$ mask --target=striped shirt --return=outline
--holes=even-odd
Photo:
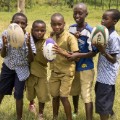
[[[94,49],[91,44],[90,36],[92,29],[92,28],[89,24],[85,24],[87,25],[80,31],[79,30],[80,34],[80,35],[78,39],[78,46],[81,53],[87,53],[91,51],[96,52],[97,52],[97,50],[94,46]],[[91,58],[80,58],[80,60],[76,62],[76,71],[80,71],[93,69],[94,68],[93,59]],[[69,27],[69,32],[71,33],[75,33],[77,31],[77,27],[78,25],[76,24],[74,24]]]
[[[115,85],[119,69],[120,63],[119,64],[120,54],[120,38],[116,31],[114,30],[110,31],[111,34],[110,35],[107,47],[106,48],[106,53],[111,54],[116,54],[116,59],[117,59],[115,63],[114,64],[110,62],[101,54],[99,55],[98,64],[98,70],[97,81],[101,83],[112,85]]]
[[[10,46],[10,45],[8,42],[7,49],[7,54],[5,58],[4,57],[4,62],[9,69],[14,70],[15,70],[17,74],[20,81],[26,80],[29,76],[30,72],[29,70],[29,66],[27,57],[28,53],[28,48],[26,44],[26,40],[28,32],[27,34],[26,32],[25,37],[25,41],[22,47],[17,49]],[[36,49],[35,46],[34,41],[31,40],[31,46],[33,53],[36,53]],[[0,48],[1,46],[0,50],[1,49],[3,44],[2,39],[0,41]],[[7,31],[4,31],[2,35],[7,36]]]

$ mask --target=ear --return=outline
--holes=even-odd
[[[66,23],[64,21],[64,27]]]
[[[88,12],[86,12],[86,17],[88,14]]]
[[[119,21],[115,20],[114,20],[114,25]]]

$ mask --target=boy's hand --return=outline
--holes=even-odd
[[[56,44],[53,46],[53,50],[54,52],[55,50],[56,54],[59,54],[67,58],[69,57],[70,53],[65,50],[61,48]]]
[[[27,46],[29,46],[31,44],[30,41],[30,33],[28,33],[26,41]]]
[[[78,30],[75,34],[74,32],[74,36],[77,38],[79,38],[81,34]]]
[[[100,51],[103,55],[105,52],[106,45],[103,45],[99,43],[94,43],[96,44],[92,44],[99,50],[99,53]]]
[[[53,51],[55,51],[55,53],[63,55],[64,50],[61,48],[56,44],[53,46]]]
[[[7,42],[8,44],[7,40],[7,37],[3,36],[2,37],[3,43],[3,47],[7,47]]]

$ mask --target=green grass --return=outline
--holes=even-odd
[[[72,9],[71,9],[66,6],[49,6],[46,5],[42,6],[36,6],[31,9],[27,9],[26,12],[26,14],[28,18],[28,22],[27,31],[30,32],[31,26],[33,21],[37,19],[41,19],[45,21],[47,25],[47,33],[48,35],[51,30],[50,23],[50,17],[53,13],[58,12],[62,13],[64,15],[66,23],[65,29],[68,29],[69,25],[73,24],[74,22],[73,18],[72,17]],[[13,97],[14,96],[5,96],[1,105],[0,106],[0,120],[16,120],[15,101]],[[99,8],[98,7],[95,11],[94,7],[88,6],[89,12],[89,14],[86,20],[91,26],[95,26],[98,24],[100,24],[101,18],[102,15],[104,11]],[[12,12],[0,12],[0,32],[1,34],[3,30],[6,29],[9,24],[13,14],[16,12],[14,11]],[[119,115],[120,107],[120,87],[119,89],[120,83],[120,76],[119,76],[117,81],[116,88],[116,95],[115,100],[114,109],[117,115],[118,119],[119,120],[120,120],[120,113]],[[24,109],[23,116],[24,120],[34,120],[36,119],[34,115],[28,112],[28,105],[29,103],[26,98],[26,95],[24,95]],[[51,120],[52,118],[52,106],[51,101],[47,103],[45,108],[45,112],[44,112],[46,120]],[[85,116],[84,105],[81,99],[80,98],[79,105],[79,115],[77,119],[78,120],[85,120]],[[59,120],[65,120],[65,116],[63,108],[62,104],[61,106],[60,104]],[[116,29],[120,35],[120,30],[119,25],[120,27],[120,22],[116,24]],[[94,120],[99,120],[99,116],[94,112]],[[97,57],[94,58],[95,66],[95,72],[96,74],[97,58]],[[2,62],[3,58],[0,58],[0,62],[1,64]],[[94,89],[93,91],[93,103],[94,101]],[[69,97],[71,104],[72,102],[71,97]],[[37,98],[36,100],[36,105],[37,103]],[[0,67],[1,67],[1,65],[0,63]]]

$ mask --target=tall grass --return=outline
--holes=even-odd
[[[41,6],[37,5],[34,7],[31,8],[33,9],[28,9],[26,10],[26,14],[28,18],[28,22],[27,31],[31,32],[30,31],[32,23],[34,20],[41,19],[45,21],[47,25],[47,33],[48,35],[51,30],[50,23],[50,17],[53,13],[58,12],[62,13],[64,15],[66,23],[65,29],[68,29],[69,25],[73,24],[74,22],[72,15],[72,9],[71,9],[66,6],[51,6],[45,5]],[[0,120],[16,120],[15,101],[13,97],[14,96],[5,96],[1,105],[0,106]],[[91,26],[95,26],[98,24],[100,24],[102,14],[105,12],[100,9],[102,8],[95,10],[93,6],[88,6],[89,12],[89,14],[86,20]],[[6,29],[9,24],[11,20],[12,16],[16,11],[12,11],[14,12],[0,12],[0,33],[5,29]],[[119,115],[120,107],[120,87],[119,89],[120,83],[120,76],[119,76],[117,81],[116,88],[116,95],[115,100],[114,109],[117,115],[118,119],[119,120],[120,120],[120,113]],[[26,120],[33,120],[37,119],[35,116],[28,111],[28,104],[29,104],[26,98],[26,96],[24,93],[24,104],[23,119]],[[47,120],[51,120],[52,118],[52,106],[51,101],[46,104],[46,105],[44,114],[46,119]],[[85,120],[85,114],[84,105],[81,99],[80,98],[79,105],[79,114],[76,120]],[[65,115],[62,104],[61,106],[60,104],[59,120],[65,120]],[[120,35],[120,30],[119,25],[120,27],[120,22],[118,22],[116,26],[116,29]],[[99,120],[99,116],[94,112],[94,120]],[[95,72],[96,74],[97,58],[97,57],[94,58],[95,66]],[[4,59],[0,58],[0,67],[3,60]],[[93,103],[94,101],[94,89],[93,91]],[[69,97],[71,103],[72,105],[72,102],[71,97]],[[37,103],[37,98],[36,100],[36,105]],[[95,77],[96,79],[96,76]]]

